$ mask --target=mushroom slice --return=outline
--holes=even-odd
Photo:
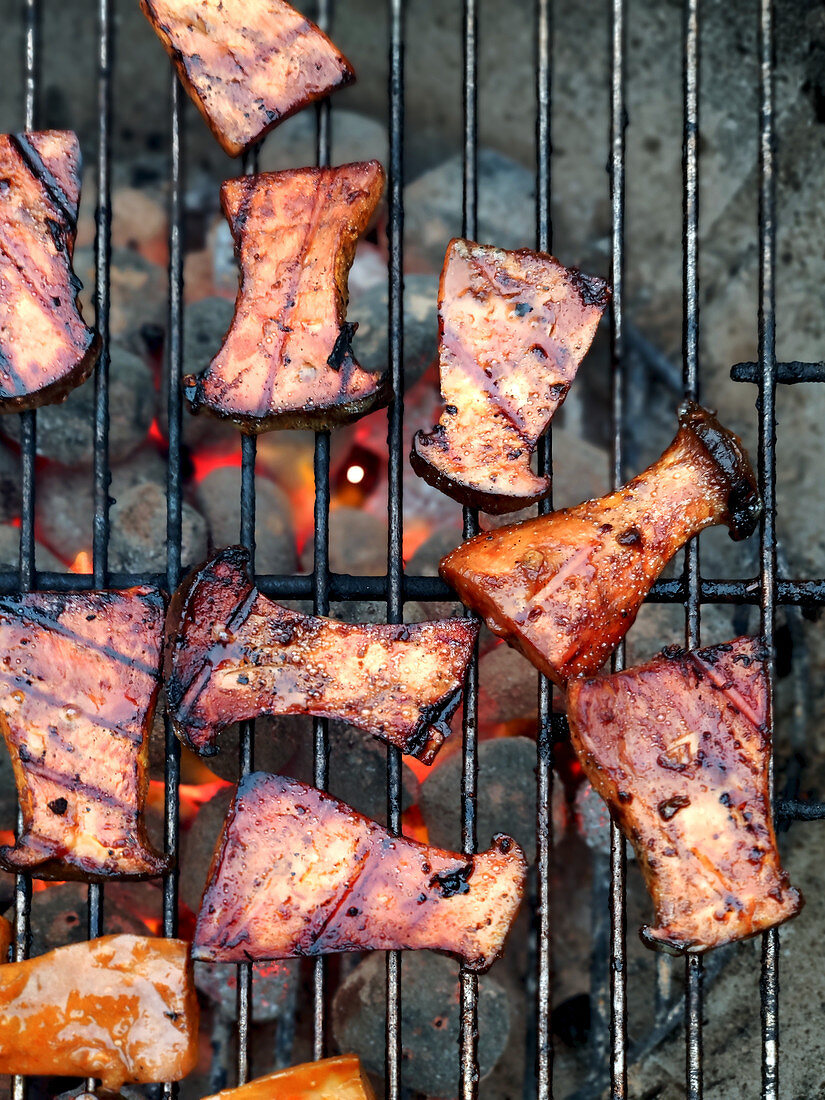
[[[347,1054],[286,1068],[248,1082],[241,1086],[226,1089],[205,1100],[375,1100],[374,1093],[356,1055]]]
[[[450,731],[448,721],[458,705],[466,670],[478,633],[478,624],[463,618],[411,624],[349,624],[299,613],[265,598],[248,577],[248,552],[236,546],[222,551],[190,575],[173,598],[167,618],[165,681],[170,715],[181,741],[205,756],[215,753],[218,732],[232,723],[264,715],[305,714],[340,719],[374,735],[430,764]]]
[[[566,394],[590,345],[610,295],[603,280],[565,268],[552,256],[527,250],[507,251],[457,238],[448,245],[439,291],[439,364],[444,408],[437,426],[428,434],[416,433],[410,460],[418,475],[461,503],[499,514],[513,511],[539,500],[550,491],[550,478],[533,474],[530,457]]]
[[[13,763],[24,828],[15,845],[0,847],[0,865],[7,870],[25,872],[44,879],[101,881],[110,878],[143,878],[162,874],[170,860],[152,849],[146,834],[143,815],[147,787],[148,738],[159,688],[164,606],[160,593],[147,587],[118,592],[106,591],[67,594],[32,593],[0,601],[0,726]]]
[[[486,970],[500,953],[523,896],[527,860],[513,839],[499,834],[488,851],[472,856],[459,855],[395,835],[327,794],[293,780],[257,772],[241,781],[215,852],[194,935],[193,954],[195,959],[225,962],[276,959],[358,950],[431,949],[454,955],[475,971]]]
[[[754,473],[740,440],[717,421],[714,415],[691,401],[680,407],[678,434],[659,460],[630,482],[606,496],[563,510],[477,535],[441,560],[440,575],[456,590],[463,602],[483,615],[491,629],[524,654],[541,671],[563,687],[571,677],[596,673],[633,623],[644,598],[669,560],[688,540],[710,525],[727,524],[732,539],[743,539],[753,531],[761,509]]]
[[[140,0],[142,10],[174,62],[181,81],[225,151],[235,157],[259,141],[278,123],[311,103],[354,81],[355,75],[350,64],[328,37],[284,0]]]
[[[151,1083],[181,1080],[197,1063],[198,1007],[187,943],[180,940],[126,935],[111,935],[59,948],[32,959],[0,966],[0,1074],[98,1078],[106,1091],[116,1091],[125,1083]]]
[[[16,412],[63,400],[70,391],[88,378],[96,363],[100,340],[85,324],[76,303],[80,284],[72,269],[80,188],[80,151],[77,136],[70,131],[48,131],[0,135],[0,282],[4,311],[0,327],[0,412]]]
[[[668,650],[647,664],[612,675],[572,681],[568,688],[568,714],[572,741],[584,771],[635,849],[656,909],[656,926],[641,929],[645,943],[675,953],[696,953],[763,932],[793,917],[804,903],[781,867],[771,816],[769,777],[771,738],[766,724],[768,687],[763,648],[758,638],[740,637],[732,642],[697,651]]]
[[[351,339],[357,325],[346,322],[347,280],[357,241],[366,228],[380,198],[385,175],[379,162],[370,161],[333,168],[311,168],[241,177],[224,182],[221,192],[222,206],[233,232],[241,275],[233,322],[217,355],[201,375],[184,377],[184,387],[193,413],[202,410],[233,422],[249,435],[277,428],[326,428],[351,421],[388,400],[387,377],[364,371],[352,356]]]

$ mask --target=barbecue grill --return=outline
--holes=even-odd
[[[113,0],[97,0],[98,38],[98,197],[94,308],[103,349],[95,377],[93,572],[89,575],[35,572],[36,412],[21,415],[21,484],[20,569],[0,574],[2,593],[40,589],[63,591],[151,583],[172,591],[181,580],[182,416],[181,397],[185,155],[181,141],[186,97],[171,69],[169,79],[171,119],[167,360],[168,402],[167,564],[165,574],[131,575],[109,572],[107,558],[109,531],[108,388],[111,233],[111,90],[113,55]],[[759,115],[752,120],[759,136],[759,279],[758,360],[734,365],[732,380],[758,386],[758,469],[765,508],[759,535],[759,574],[755,580],[709,579],[701,575],[696,541],[687,548],[682,575],[657,581],[649,599],[684,607],[686,644],[698,645],[703,604],[757,605],[766,646],[773,651],[777,607],[825,605],[825,579],[783,577],[777,565],[776,502],[776,384],[825,382],[825,363],[776,362],[776,165],[774,119],[774,14],[771,0],[759,0]],[[402,557],[403,389],[404,290],[403,279],[404,84],[405,0],[389,0],[389,367],[396,396],[388,411],[389,539],[386,576],[360,577],[331,573],[329,566],[330,433],[318,432],[315,443],[314,569],[311,575],[257,576],[262,592],[279,599],[311,599],[316,613],[328,614],[331,601],[385,600],[387,622],[402,622],[405,601],[451,599],[451,591],[438,579],[404,574]],[[553,1097],[553,1043],[551,1019],[551,955],[554,900],[551,894],[553,746],[565,733],[563,720],[553,715],[551,683],[537,675],[539,706],[536,776],[537,851],[534,923],[535,998],[532,1036],[536,1069],[524,1095]],[[625,316],[625,148],[626,0],[608,0],[612,21],[609,88],[590,88],[591,96],[610,96],[609,194],[612,214],[611,269],[612,482],[622,483],[627,399],[627,330]],[[685,0],[683,38],[683,389],[686,397],[699,397],[698,177],[699,125],[699,0]],[[609,992],[604,1009],[595,1008],[593,1095],[603,1086],[616,1098],[628,1096],[627,980],[624,843],[615,825],[610,825]],[[551,168],[552,0],[535,0],[536,186],[536,247],[551,250]],[[463,0],[463,236],[477,236],[478,198],[478,0]],[[763,936],[761,966],[762,1098],[777,1100],[780,1094],[779,932]],[[463,852],[476,847],[478,661],[472,664],[465,692],[461,808]],[[684,1006],[687,1096],[702,1097],[703,960],[687,959]],[[461,1031],[456,1067],[462,1100],[478,1096],[478,1077],[477,976],[463,969],[460,975]],[[400,955],[387,953],[386,1096],[395,1100],[404,1094],[401,1037]],[[20,126],[37,129],[40,84],[39,23],[41,5],[37,0],[22,0],[26,80]],[[254,554],[256,438],[242,437],[240,541]],[[250,1078],[251,965],[240,965],[237,988],[237,1081]],[[170,726],[166,728],[166,850],[177,854],[180,748]],[[326,1053],[329,982],[323,959],[314,964],[312,1015],[315,1058]],[[16,881],[15,958],[26,957],[31,907],[31,879],[19,875]],[[387,752],[388,825],[401,831],[401,756],[391,747]],[[825,817],[825,805],[782,796],[775,801],[779,823]],[[334,108],[324,102],[317,109],[318,163],[329,164]],[[177,932],[177,874],[164,879],[162,932],[169,937]],[[327,722],[314,721],[314,781],[327,786]],[[104,887],[88,887],[88,933],[91,938],[104,932]],[[245,776],[253,769],[253,727],[246,723],[240,740],[240,772]],[[333,0],[320,0],[313,17],[334,35]],[[540,472],[552,471],[551,435],[539,447]],[[464,509],[464,537],[478,532],[478,514]],[[667,1031],[676,1021],[672,1004],[658,1024]],[[25,1096],[25,1081],[19,1078],[13,1084],[14,1100]],[[246,157],[243,171],[255,171],[256,154]],[[614,660],[622,668],[623,648]]]

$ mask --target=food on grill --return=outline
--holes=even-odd
[[[0,412],[19,411],[63,400],[69,391],[87,379],[95,365],[100,341],[84,323],[76,301],[80,285],[72,269],[80,188],[80,151],[77,136],[70,131],[48,131],[0,135],[0,284],[2,288],[3,316],[0,326]]]
[[[208,756],[217,751],[216,741],[219,731],[232,723],[262,715],[308,714],[340,719],[383,739],[429,764],[450,732],[448,721],[458,704],[467,667],[478,632],[477,624],[463,618],[402,625],[350,624],[298,613],[264,597],[248,577],[248,553],[239,547],[226,549],[189,575],[172,600],[167,619],[165,678],[169,712],[180,739],[196,751]]]
[[[280,1070],[237,1087],[224,1090],[205,1100],[375,1100],[374,1093],[362,1069],[358,1057],[354,1055],[341,1055]]]
[[[183,1079],[194,1067],[197,1059],[198,1006],[186,942],[128,935],[112,935],[59,948],[30,960],[0,966],[0,1073],[9,1074],[99,1078],[105,1090],[117,1090],[125,1083],[152,1083]]]
[[[768,770],[771,752],[770,733],[766,725],[768,688],[763,651],[759,639],[746,637],[699,651],[668,650],[648,664],[619,673],[569,683],[568,712],[572,741],[586,773],[635,849],[656,909],[656,925],[641,929],[644,941],[673,953],[699,952],[762,932],[796,915],[803,903],[781,866],[771,816]]]
[[[327,794],[293,780],[258,772],[241,781],[216,850],[195,930],[193,954],[196,959],[226,962],[285,958],[354,950],[431,949],[455,955],[474,970],[486,970],[499,954],[522,897],[527,867],[523,852],[510,837],[498,834],[489,850],[473,856],[463,856],[388,833],[385,829]]]
[[[9,951],[13,938],[13,930],[9,921],[5,917],[0,917],[0,962],[5,962],[8,956]]]
[[[689,400],[680,407],[678,434],[659,460],[627,484],[604,497],[571,508],[481,534],[465,543],[441,560],[440,573],[467,605],[482,613],[491,629],[532,660],[533,664],[562,687],[571,677],[593,674],[601,667],[631,626],[648,591],[671,557],[691,538],[710,525],[726,523],[734,540],[745,538],[754,530],[761,508],[753,470],[740,440],[718,422],[713,414]]]
[[[263,138],[275,125],[307,105],[352,82],[356,77],[349,62],[317,26],[281,0],[141,0],[141,8],[174,62],[181,81],[226,153],[234,157]]]
[[[224,182],[221,192],[222,206],[233,233],[241,275],[233,322],[218,353],[202,374],[185,376],[183,384],[193,412],[201,410],[232,421],[248,434],[279,428],[325,428],[350,421],[388,400],[387,377],[364,371],[353,357],[350,340],[357,326],[346,321],[347,280],[358,237],[365,230],[383,191],[384,171],[378,162],[370,161],[333,168],[310,168],[242,177]]]
[[[550,492],[550,478],[533,474],[530,457],[566,394],[589,347],[610,294],[603,280],[564,268],[553,256],[527,250],[507,251],[456,238],[448,246],[439,292],[439,363],[444,410],[431,434],[416,433],[410,460],[418,475],[460,502],[493,513],[507,513],[534,502]]]
[[[0,865],[7,870],[28,872],[39,878],[101,880],[108,878],[142,878],[163,873],[169,861],[150,847],[144,827],[143,810],[147,787],[148,737],[159,687],[164,608],[160,593],[147,587],[118,592],[102,591],[70,594],[34,593],[0,600],[0,725],[12,760],[24,827],[16,845],[0,847]]]

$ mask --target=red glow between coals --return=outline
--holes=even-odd
[[[165,447],[167,443],[167,440],[160,427],[156,417],[151,422],[147,438],[157,444]]]
[[[181,784],[179,788],[181,826],[185,827],[190,824],[202,806],[213,798],[220,791],[232,785],[222,779],[200,784]],[[147,797],[147,806],[163,814],[165,802],[165,786],[162,781],[152,780],[149,785],[149,789]]]
[[[202,482],[209,474],[218,469],[225,468],[240,468],[242,464],[242,458],[240,449],[230,451],[201,450],[193,453],[191,459],[194,470],[193,476],[196,483]]]

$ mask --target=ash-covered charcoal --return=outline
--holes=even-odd
[[[533,452],[563,400],[591,343],[610,294],[603,280],[564,268],[553,256],[524,249],[509,251],[456,238],[448,246],[439,289],[439,371],[444,408],[432,432],[415,434],[410,460],[414,470],[429,483],[460,502],[494,513],[512,512],[544,497],[551,489],[550,477],[536,475],[530,466]]]
[[[260,574],[290,574],[295,571],[297,563],[296,537],[289,497],[281,488],[268,478],[258,477],[256,481],[256,571]],[[235,467],[219,467],[208,474],[197,486],[196,504],[208,523],[210,548],[220,548],[235,541],[241,528],[240,484],[241,471]]]
[[[56,882],[46,889],[33,892],[31,902],[31,956],[37,956],[67,944],[85,942],[88,938],[88,887],[83,882]],[[159,883],[146,881],[138,883],[109,882],[106,887],[106,931],[115,934],[147,935],[148,931],[146,920],[154,921],[163,908]],[[5,915],[9,920],[14,920],[14,911],[12,903]]]
[[[68,471],[50,466],[38,473],[37,490],[35,497],[36,525],[39,536],[47,546],[69,563],[73,562],[81,551],[91,552],[94,512],[94,485],[88,471]],[[167,474],[165,462],[153,446],[145,446],[122,463],[113,464],[111,470],[112,478],[109,495],[116,503],[128,489],[151,481],[165,492]]]
[[[466,604],[481,613],[488,625],[562,687],[573,677],[596,673],[630,628],[647,593],[670,559],[691,538],[711,525],[726,524],[735,542],[752,534],[762,510],[755,475],[741,441],[708,411],[690,400],[680,406],[678,434],[659,460],[627,484],[605,497],[476,536],[443,559],[439,573]]]
[[[480,686],[479,715],[482,729],[512,723],[522,726],[536,720],[538,707],[538,678],[535,669],[523,655],[506,645],[500,643],[482,656],[479,665],[479,682]]]
[[[437,354],[437,312],[438,280],[437,276],[405,273],[404,282],[404,348],[403,371],[405,387],[409,389],[416,383],[433,363]],[[367,370],[378,372],[386,371],[389,365],[388,324],[388,287],[385,279],[360,291],[352,290],[349,309],[359,322],[357,340],[359,359]]]
[[[113,248],[109,270],[110,276],[110,333],[113,340],[141,357],[154,349],[147,344],[146,334],[153,334],[150,343],[155,345],[158,334],[162,340],[167,321],[167,282],[165,268],[150,261],[131,248]],[[80,296],[84,311],[93,311],[93,296],[95,284],[95,252],[93,247],[78,248],[75,257],[75,267],[85,287]]]
[[[214,852],[225,820],[235,794],[235,786],[227,786],[220,789],[207,801],[203,803],[189,827],[182,833],[180,843],[180,860],[179,892],[182,901],[196,914],[199,909]],[[234,780],[237,781],[237,765]]]
[[[304,715],[261,715],[255,721],[254,729],[255,761],[259,770],[302,778],[294,769],[296,761],[303,760],[304,749],[310,753],[313,739],[312,720]],[[208,768],[222,779],[234,784],[239,780],[239,747],[240,733],[238,724],[232,724],[222,731],[217,744],[217,752],[208,759]]]
[[[363,509],[345,505],[338,505],[329,511],[329,562],[331,571],[356,576],[376,576],[386,572],[388,535],[386,518],[377,516]],[[314,563],[314,543],[309,537],[302,551],[301,557],[304,570],[311,571]]]
[[[477,634],[477,624],[464,618],[413,624],[349,624],[293,611],[264,597],[249,578],[249,553],[237,546],[225,550],[194,571],[175,593],[168,615],[165,666],[167,704],[178,734],[187,745],[207,756],[214,752],[218,735],[225,726],[265,714],[310,714],[348,722],[430,763],[450,731],[448,723],[459,702],[466,670]]]
[[[535,857],[535,772],[537,755],[535,742],[525,737],[502,737],[478,742],[478,794],[476,814],[478,836],[485,837],[507,831],[523,849],[530,863]],[[461,788],[462,764],[461,754],[456,752],[440,763],[423,782],[419,803],[431,842],[447,848],[456,849],[461,845],[461,804],[457,795]]]
[[[355,326],[346,320],[347,279],[357,240],[366,229],[383,191],[384,171],[374,160],[331,168],[313,168],[241,177],[224,182],[221,191],[222,206],[234,233],[241,276],[233,322],[219,351],[203,372],[184,377],[184,388],[193,413],[202,410],[233,423],[247,433],[267,432],[275,428],[327,428],[352,421],[388,401],[388,379],[364,371],[353,356],[349,341]]]
[[[404,1085],[412,1092],[432,1097],[453,1097],[456,1093],[457,1078],[456,1055],[459,1040],[460,1020],[457,965],[451,960],[424,951],[401,967],[402,1012],[401,1037]],[[338,1048],[357,1053],[368,1071],[381,1079],[385,1070],[386,965],[383,955],[371,955],[361,960],[335,992],[332,1008],[332,1028]],[[507,992],[492,975],[481,975],[478,980],[478,1025],[483,1041],[479,1043],[479,1075],[482,1080],[492,1071],[506,1049],[510,1033],[511,1009]]]
[[[72,268],[80,191],[80,148],[77,136],[69,131],[47,131],[0,135],[0,280],[3,290],[4,315],[0,338],[0,412],[18,412],[60,400],[89,377],[97,360],[100,339],[84,322],[78,306],[79,282]]]
[[[0,524],[0,569],[16,571],[19,567],[20,535],[20,529],[17,525]],[[66,572],[66,567],[63,562],[46,547],[36,541],[35,546],[35,554],[36,568],[40,571]]]
[[[8,448],[0,444],[0,523],[5,523],[20,516],[22,507],[22,496],[20,488],[20,456]],[[14,418],[0,418],[0,424],[14,420]]]
[[[124,491],[110,510],[109,569],[116,572],[165,572],[167,561],[166,537],[167,521],[167,500],[165,488],[153,482],[144,482]],[[207,525],[202,515],[188,503],[182,502],[181,563],[187,568],[207,554]]]
[[[252,1016],[256,1024],[267,1023],[290,1016],[295,1010],[295,1002],[300,980],[300,961],[295,959],[253,963],[253,991]],[[238,969],[235,964],[203,963],[195,962],[194,967],[195,984],[199,992],[209,999],[224,1020],[235,1023],[237,1016],[237,977]]]
[[[234,157],[258,142],[283,119],[356,79],[350,63],[316,25],[283,0],[199,0],[196,19],[172,0],[141,0],[141,9],[171,57],[183,85],[225,151]]]
[[[358,950],[427,949],[453,954],[473,970],[486,971],[501,952],[523,895],[527,869],[523,853],[510,836],[498,834],[489,849],[468,858],[402,837],[391,837],[384,828],[315,788],[278,776],[255,772],[240,783],[217,848],[199,912],[193,942],[193,958],[221,962],[288,958]]]
[[[110,424],[109,433],[109,459],[114,463],[126,460],[146,439],[155,413],[156,397],[154,378],[151,370],[142,357],[113,342],[110,350],[109,383]],[[95,411],[95,394],[93,386],[84,386],[71,393],[62,404],[45,407],[39,415],[36,442],[38,455],[70,468],[92,466],[94,453]],[[20,419],[7,417],[0,419],[0,428],[8,437],[20,442]]]

